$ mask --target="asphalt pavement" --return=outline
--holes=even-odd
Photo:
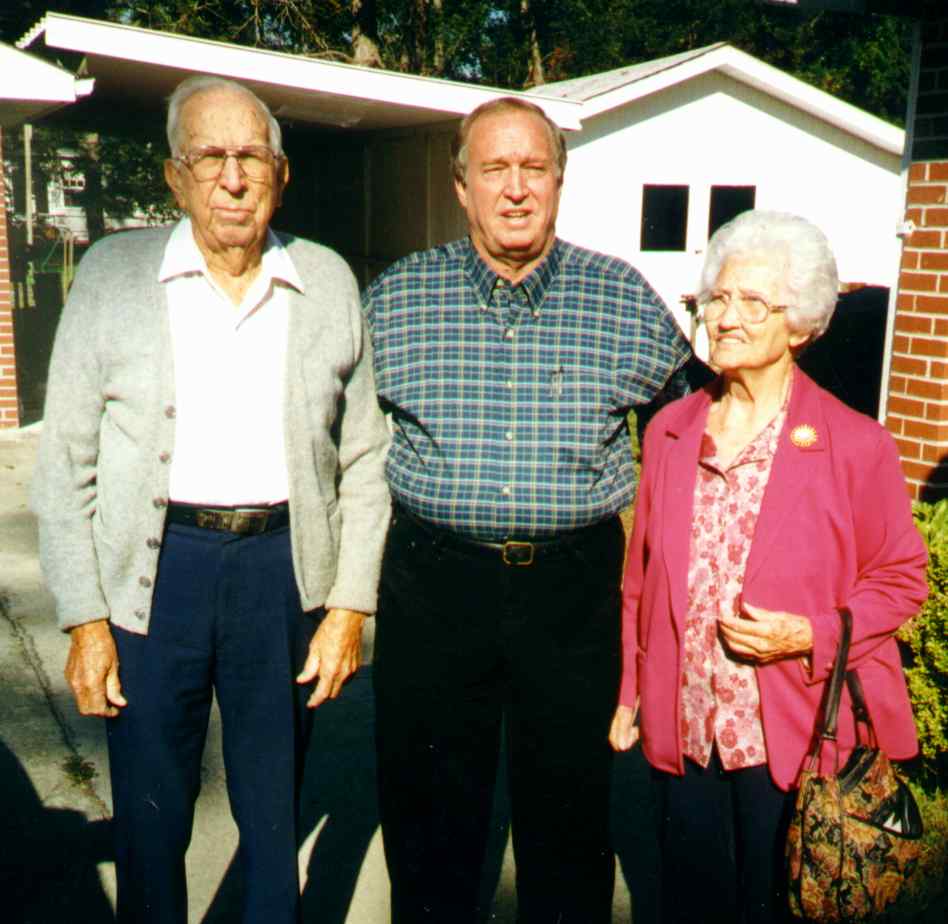
[[[110,830],[111,798],[103,720],[78,716],[62,674],[69,642],[56,627],[53,602],[42,582],[37,555],[36,522],[28,507],[28,494],[39,434],[37,427],[0,431],[0,916],[9,924],[97,924],[113,920],[115,882]],[[378,825],[372,738],[371,638],[367,639],[367,663],[347,685],[341,697],[317,710],[302,799],[300,866],[306,924],[387,924],[389,888]],[[202,785],[188,857],[189,924],[221,924],[239,919],[240,879],[234,863],[237,835],[229,810],[221,753],[220,722],[214,712],[202,765]],[[655,807],[651,782],[639,751],[617,759],[613,827],[619,860],[613,922],[637,924],[650,924],[657,919],[658,858],[653,839]],[[508,837],[508,810],[500,784],[484,886],[486,921],[509,924],[515,921],[514,865]]]

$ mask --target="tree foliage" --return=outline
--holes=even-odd
[[[161,126],[139,127],[131,138],[128,134],[77,132],[72,126],[45,121],[34,127],[31,141],[37,220],[42,226],[51,208],[47,198],[47,184],[64,186],[72,176],[82,176],[85,184],[74,192],[74,197],[85,213],[91,239],[95,240],[105,233],[107,218],[122,219],[134,215],[137,219],[159,223],[169,220],[175,213],[172,202],[163,183],[157,180],[161,175],[166,148]],[[3,136],[4,177],[13,197],[14,215],[22,215],[24,187],[21,176],[25,161],[23,150],[24,140],[21,132],[9,131]]]
[[[948,768],[948,499],[933,504],[918,502],[912,506],[915,522],[927,545],[929,554],[928,572],[929,596],[919,614],[902,627],[899,636],[911,651],[911,662],[906,672],[919,738],[921,752],[928,765],[940,779],[942,786],[946,781],[944,775]]]
[[[56,9],[166,31],[281,51],[366,63],[394,70],[514,88],[590,74],[726,41],[839,97],[894,122],[904,120],[910,56],[910,19],[784,8],[743,0],[528,0],[58,0]],[[6,0],[6,10],[0,12],[0,39],[15,41],[46,9],[39,0]]]

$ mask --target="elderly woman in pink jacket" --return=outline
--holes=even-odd
[[[916,530],[894,440],[875,421],[844,406],[795,367],[794,356],[826,329],[837,301],[838,277],[834,258],[824,234],[801,217],[751,210],[719,229],[709,244],[699,298],[718,378],[704,389],[664,408],[646,430],[644,464],[624,584],[624,664],[620,701],[609,736],[616,750],[627,750],[641,738],[645,755],[662,782],[663,915],[667,922],[769,922],[783,919],[786,903],[781,893],[782,845],[795,786],[813,736],[820,700],[836,650],[843,606],[853,613],[853,637],[848,666],[859,673],[880,745],[894,759],[910,758],[918,746],[894,633],[926,598],[926,552]],[[845,761],[855,741],[851,713],[845,700],[840,713],[840,761]]]

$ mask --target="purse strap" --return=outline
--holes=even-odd
[[[824,692],[821,721],[817,731],[817,739],[836,743],[839,708],[844,680],[849,691],[856,730],[856,737],[858,742],[875,746],[876,735],[866,703],[861,682],[855,669],[847,672],[846,668],[852,633],[852,614],[847,608],[841,608],[839,612],[842,628],[836,656],[830,676]],[[866,740],[861,737],[860,724],[866,731]]]
[[[857,741],[877,747],[877,740],[874,729],[864,696],[861,682],[856,670],[846,672],[846,682],[850,695],[855,722]],[[867,735],[866,741],[861,740],[860,725],[865,727]]]
[[[838,715],[850,644],[852,631],[852,617],[848,608],[841,608],[839,612],[842,624],[842,630],[833,667],[824,693],[821,722],[817,732],[817,738],[836,742]],[[865,708],[860,689],[860,700]]]

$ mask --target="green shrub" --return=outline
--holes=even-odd
[[[909,879],[904,892],[896,904],[880,919],[879,924],[943,924],[948,918],[948,808],[948,799],[945,794],[937,791],[930,793],[914,782],[910,782],[923,818],[924,829],[922,853],[914,875]]]
[[[928,547],[929,553],[928,577],[929,596],[918,615],[903,626],[898,635],[911,654],[910,662],[905,671],[917,726],[922,757],[927,771],[941,777],[940,783],[945,784],[944,772],[948,755],[948,498],[933,504],[918,502],[913,506],[915,521]]]

